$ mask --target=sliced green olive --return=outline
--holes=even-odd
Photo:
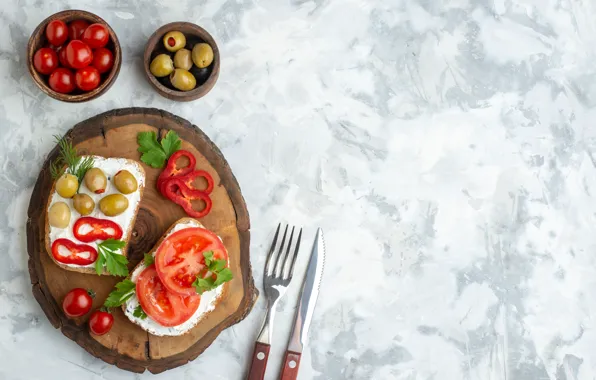
[[[128,194],[132,193],[137,190],[138,186],[136,178],[127,170],[120,170],[114,177],[114,182],[115,186],[120,192],[124,194]]]
[[[213,62],[214,54],[211,46],[205,43],[199,43],[193,47],[192,52],[192,60],[196,66],[200,68],[204,68],[208,66]]]
[[[179,50],[175,53],[174,60],[174,66],[177,68],[185,69],[186,70],[190,70],[193,64],[193,62],[191,56],[191,51],[187,49],[184,48]]]
[[[77,191],[79,186],[77,177],[71,174],[64,173],[57,181],[56,184],[56,190],[58,194],[62,197],[67,198],[71,198],[75,195]]]
[[[93,211],[95,207],[95,203],[89,195],[80,193],[73,196],[73,206],[82,216],[89,215]]]
[[[54,227],[61,228],[66,228],[69,224],[71,216],[71,212],[69,206],[64,202],[56,202],[50,207],[49,212],[49,224]]]
[[[196,80],[194,76],[188,71],[183,69],[175,69],[170,75],[170,80],[173,86],[177,89],[181,91],[189,91],[195,88],[196,84]]]
[[[157,77],[163,77],[169,75],[174,69],[174,65],[172,60],[170,56],[166,54],[158,54],[152,61],[150,65],[150,70],[153,75]]]
[[[183,48],[186,44],[186,38],[182,32],[176,31],[171,31],[166,34],[163,39],[163,43],[166,49],[171,52],[175,52]]]
[[[120,194],[113,194],[106,196],[100,200],[99,205],[100,210],[107,216],[115,216],[120,214],[124,212],[128,208],[129,204],[128,199],[124,195]]]
[[[104,192],[107,186],[107,179],[105,175],[101,169],[97,168],[90,168],[85,175],[84,180],[86,187],[91,191],[95,193],[100,194]]]

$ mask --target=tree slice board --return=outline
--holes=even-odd
[[[213,206],[211,212],[200,220],[206,227],[219,235],[228,249],[231,269],[234,275],[219,306],[187,334],[176,337],[160,337],[149,334],[127,319],[120,308],[114,310],[115,325],[107,335],[97,336],[88,333],[87,323],[90,313],[78,319],[68,319],[62,311],[61,302],[66,293],[75,287],[92,288],[97,294],[93,303],[93,310],[99,308],[120,277],[85,274],[62,269],[52,261],[44,246],[45,217],[47,201],[53,182],[48,165],[58,156],[58,146],[52,150],[42,168],[31,197],[28,212],[27,233],[29,268],[33,294],[53,326],[93,355],[109,363],[130,371],[159,373],[184,364],[194,359],[210,345],[222,330],[242,320],[250,311],[258,295],[253,282],[249,257],[250,225],[248,211],[238,184],[228,164],[220,151],[200,129],[183,119],[162,110],[143,108],[127,108],[105,112],[80,123],[66,133],[81,154],[95,154],[107,157],[125,157],[141,162],[146,172],[146,185],[129,246],[129,269],[133,268],[154,245],[171,224],[186,215],[182,208],[162,197],[156,189],[156,180],[161,170],[149,167],[140,161],[137,140],[137,134],[142,131],[154,131],[163,137],[168,130],[176,131],[182,140],[182,148],[191,151],[197,159],[197,168],[208,171],[214,179],[215,187],[211,195]]]

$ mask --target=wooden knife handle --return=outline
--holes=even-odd
[[[286,351],[283,362],[283,366],[281,372],[280,380],[296,380],[298,375],[298,371],[301,357],[301,354],[293,351]]]
[[[252,360],[250,369],[246,380],[263,380],[265,373],[269,354],[270,350],[270,345],[258,342],[256,342]]]

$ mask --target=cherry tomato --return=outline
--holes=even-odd
[[[58,66],[59,61],[56,52],[50,48],[41,48],[35,53],[34,58],[34,66],[37,71],[42,74],[47,75],[51,74]]]
[[[114,58],[112,52],[105,48],[99,48],[94,51],[94,57],[92,65],[101,73],[108,72],[112,67],[114,62]]]
[[[52,45],[56,46],[60,46],[65,43],[68,38],[68,29],[65,22],[61,20],[54,20],[47,24],[46,31],[46,36],[48,40]]]
[[[77,20],[70,22],[68,25],[68,32],[70,40],[80,40],[85,30],[89,25],[88,21],[82,20]]]
[[[136,293],[142,308],[151,318],[161,325],[168,327],[180,325],[189,319],[196,311],[199,307],[201,296],[195,293],[188,295],[181,295],[170,292],[164,287],[153,264],[140,273],[136,283]]]
[[[95,23],[88,26],[84,32],[82,38],[83,42],[84,42],[92,48],[94,49],[98,48],[103,47],[108,43],[109,39],[109,34],[108,30],[106,26],[98,23]]]
[[[96,261],[98,256],[97,250],[91,246],[83,244],[77,244],[70,240],[64,238],[60,238],[55,240],[51,247],[52,255],[57,262],[65,264],[90,265]]]
[[[71,68],[78,69],[88,66],[92,62],[93,58],[93,54],[91,49],[88,45],[83,42],[79,40],[71,40],[66,47],[66,59]]]
[[[158,248],[155,257],[155,264],[160,280],[169,291],[177,294],[186,295],[196,294],[195,288],[191,284],[196,280],[197,276],[206,274],[206,268],[204,260],[203,252],[212,251],[214,259],[227,259],[228,255],[225,247],[217,235],[206,229],[197,227],[184,229],[174,233],[164,240]]]
[[[59,67],[50,75],[49,80],[49,84],[52,89],[57,92],[66,94],[72,92],[75,88],[75,77],[73,73],[67,68]]]
[[[91,314],[89,321],[89,327],[91,332],[96,335],[103,335],[110,331],[114,321],[114,319],[111,313],[105,311],[97,310]]]
[[[99,72],[96,68],[92,66],[88,66],[77,70],[75,77],[75,81],[78,88],[84,91],[90,91],[98,87],[100,80],[100,76]]]
[[[95,294],[91,291],[88,291],[82,288],[76,288],[68,292],[64,299],[62,304],[63,310],[67,316],[71,318],[83,316],[85,314],[91,309],[92,305],[92,298]]]
[[[64,46],[60,46],[62,47],[58,47],[56,51],[58,56],[60,65],[66,68],[70,68],[66,58],[66,47]]]

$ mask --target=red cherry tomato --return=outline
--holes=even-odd
[[[50,75],[49,80],[49,84],[52,89],[57,92],[66,94],[72,92],[75,88],[75,78],[73,73],[67,68],[59,67]]]
[[[180,325],[189,319],[195,313],[199,306],[201,297],[195,293],[188,295],[181,295],[170,292],[165,288],[158,275],[154,264],[142,271],[136,282],[136,293],[142,308],[151,318],[161,325],[168,327]]]
[[[99,72],[96,68],[92,66],[88,66],[77,70],[75,77],[75,81],[78,88],[84,91],[90,91],[98,87],[100,80],[100,76]]]
[[[67,316],[71,318],[83,316],[85,314],[91,309],[92,305],[92,297],[94,293],[81,288],[75,288],[70,291],[65,297],[62,304],[63,310]]]
[[[88,45],[83,42],[79,40],[71,40],[66,47],[66,59],[71,68],[78,69],[88,66],[92,62],[93,58],[93,54],[91,49]]]
[[[65,43],[68,38],[68,30],[67,26],[65,22],[61,20],[54,20],[47,24],[46,31],[46,36],[51,45],[57,46],[55,47],[60,46]]]
[[[103,47],[108,43],[109,39],[109,34],[108,30],[106,26],[98,23],[96,23],[88,26],[84,32],[82,38],[83,42],[84,42],[92,48],[96,49],[97,48]]]
[[[99,310],[92,313],[89,322],[89,327],[91,332],[96,335],[103,335],[110,331],[114,321],[114,319],[111,313],[104,311]]]
[[[97,48],[94,52],[93,66],[101,73],[108,72],[112,67],[114,62],[114,58],[112,52],[105,48]]]
[[[34,66],[37,71],[42,74],[47,75],[51,74],[58,66],[58,57],[55,51],[50,48],[41,48],[35,53],[34,58]]]
[[[80,40],[85,30],[89,25],[88,21],[82,20],[77,20],[70,22],[68,25],[68,32],[70,40]]]
[[[91,246],[83,244],[77,244],[68,239],[60,238],[54,241],[51,248],[52,254],[55,260],[60,263],[67,264],[88,265],[92,264],[97,260],[98,254],[96,249]]]
[[[80,217],[75,223],[73,227],[73,233],[77,240],[88,243],[98,240],[106,240],[110,238],[118,240],[122,237],[123,233],[122,228],[116,223],[110,220],[91,217]]]
[[[58,47],[56,51],[58,56],[60,65],[66,68],[70,68],[66,58],[66,47],[64,46],[60,47]]]

